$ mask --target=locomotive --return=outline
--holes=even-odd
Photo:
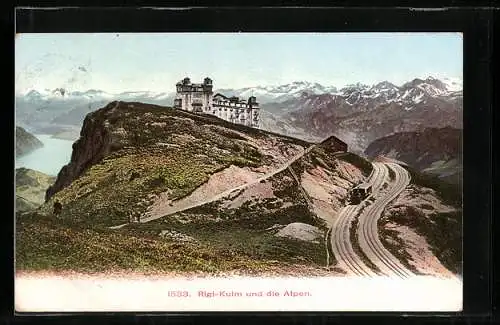
[[[353,188],[350,192],[349,199],[350,204],[358,204],[369,196],[372,192],[372,186],[368,184],[364,183],[362,183]]]

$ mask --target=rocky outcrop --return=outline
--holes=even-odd
[[[53,186],[47,189],[45,200],[48,201],[54,194],[67,186],[91,166],[98,162],[112,151],[121,148],[124,142],[118,134],[110,132],[109,123],[103,123],[106,119],[110,118],[117,108],[120,103],[115,101],[110,103],[101,110],[88,114],[84,120],[79,139],[73,145],[73,149],[70,162],[61,169]]]
[[[167,238],[173,240],[175,240],[181,242],[197,242],[195,241],[197,240],[190,236],[181,233],[174,230],[162,230],[159,235],[159,237],[163,238]]]
[[[33,135],[25,130],[25,129],[16,125],[16,135],[15,133],[16,141],[16,158],[27,154],[39,148],[43,147],[43,143]]]
[[[323,232],[317,227],[305,223],[295,222],[297,223],[292,223],[279,230],[275,235],[279,237],[285,237],[305,241],[316,243],[319,243],[323,236]]]

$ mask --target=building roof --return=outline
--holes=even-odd
[[[345,145],[348,145],[345,142],[336,137],[332,135],[333,136],[330,136],[321,142],[321,144],[327,144],[333,142],[341,143]]]
[[[224,95],[220,93],[216,93],[213,97],[221,97],[225,99],[227,99],[229,98]]]

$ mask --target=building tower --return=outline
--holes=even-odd
[[[250,122],[249,126],[251,126],[255,128],[259,128],[260,126],[260,108],[255,96],[251,96],[248,100],[248,104],[247,105],[250,110],[251,113],[249,118]]]
[[[211,114],[212,109],[213,89],[213,84],[212,80],[208,77],[204,78],[204,79],[202,87],[203,91],[202,100],[203,112],[209,114]]]
[[[174,102],[174,107],[180,109],[193,112],[202,113],[210,113],[212,104],[213,86],[212,81],[209,77],[204,79],[203,83],[199,84],[191,83],[190,79],[187,77],[176,84],[176,89],[177,93]]]

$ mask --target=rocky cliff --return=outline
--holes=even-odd
[[[113,139],[110,131],[108,125],[104,125],[104,118],[109,114],[113,114],[113,108],[114,110],[119,102],[112,102],[105,107],[99,114],[94,113],[87,116],[84,120],[81,132],[81,136],[73,145],[73,149],[70,163],[62,168],[57,177],[55,184],[48,189],[46,193],[46,201],[56,192],[67,186],[91,165],[96,163],[109,153],[112,147]]]

